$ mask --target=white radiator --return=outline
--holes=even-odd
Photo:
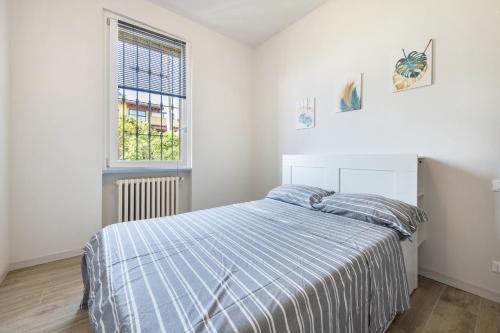
[[[160,178],[127,179],[117,180],[118,190],[118,222],[122,222],[174,215],[178,213],[179,197],[179,187],[180,177],[162,177]]]

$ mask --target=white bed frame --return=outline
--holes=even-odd
[[[423,197],[423,187],[418,185],[422,183],[419,177],[419,166],[424,162],[415,155],[406,154],[388,155],[284,155],[282,166],[282,184],[302,184],[320,187],[338,192],[365,193],[377,194],[403,201],[413,205],[421,205]],[[415,234],[413,243],[407,240],[402,242],[403,251],[410,293],[418,287],[418,247],[425,239],[425,230],[421,227]]]

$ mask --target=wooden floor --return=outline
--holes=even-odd
[[[20,270],[9,273],[4,281],[0,286],[0,332],[90,332],[87,312],[78,309],[82,294],[82,284],[80,274],[80,258],[76,257]],[[422,277],[420,277],[419,287],[412,295],[412,309],[406,313],[398,316],[388,331],[392,333],[434,332],[451,332],[500,333],[500,304],[492,302],[471,294]]]

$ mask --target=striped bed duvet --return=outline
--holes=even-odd
[[[118,224],[107,227],[92,237],[85,247],[82,263],[82,272],[85,288],[82,308],[88,308],[91,326],[94,332],[377,332],[383,332],[396,313],[409,309],[409,297],[401,246],[396,232],[391,229],[300,207],[270,199],[256,201],[163,218]]]

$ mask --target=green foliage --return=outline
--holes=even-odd
[[[412,51],[412,52],[403,58],[399,59],[396,65],[395,71],[400,75],[404,77],[411,78],[415,78],[422,74],[426,70],[427,66],[427,57],[425,53],[420,53],[416,51]]]
[[[143,121],[137,121],[133,116],[125,116],[125,122],[122,114],[119,113],[118,125],[119,143],[119,158],[122,160],[178,160],[180,152],[179,147],[179,133],[165,132],[162,133],[152,128],[150,129],[148,123]]]

